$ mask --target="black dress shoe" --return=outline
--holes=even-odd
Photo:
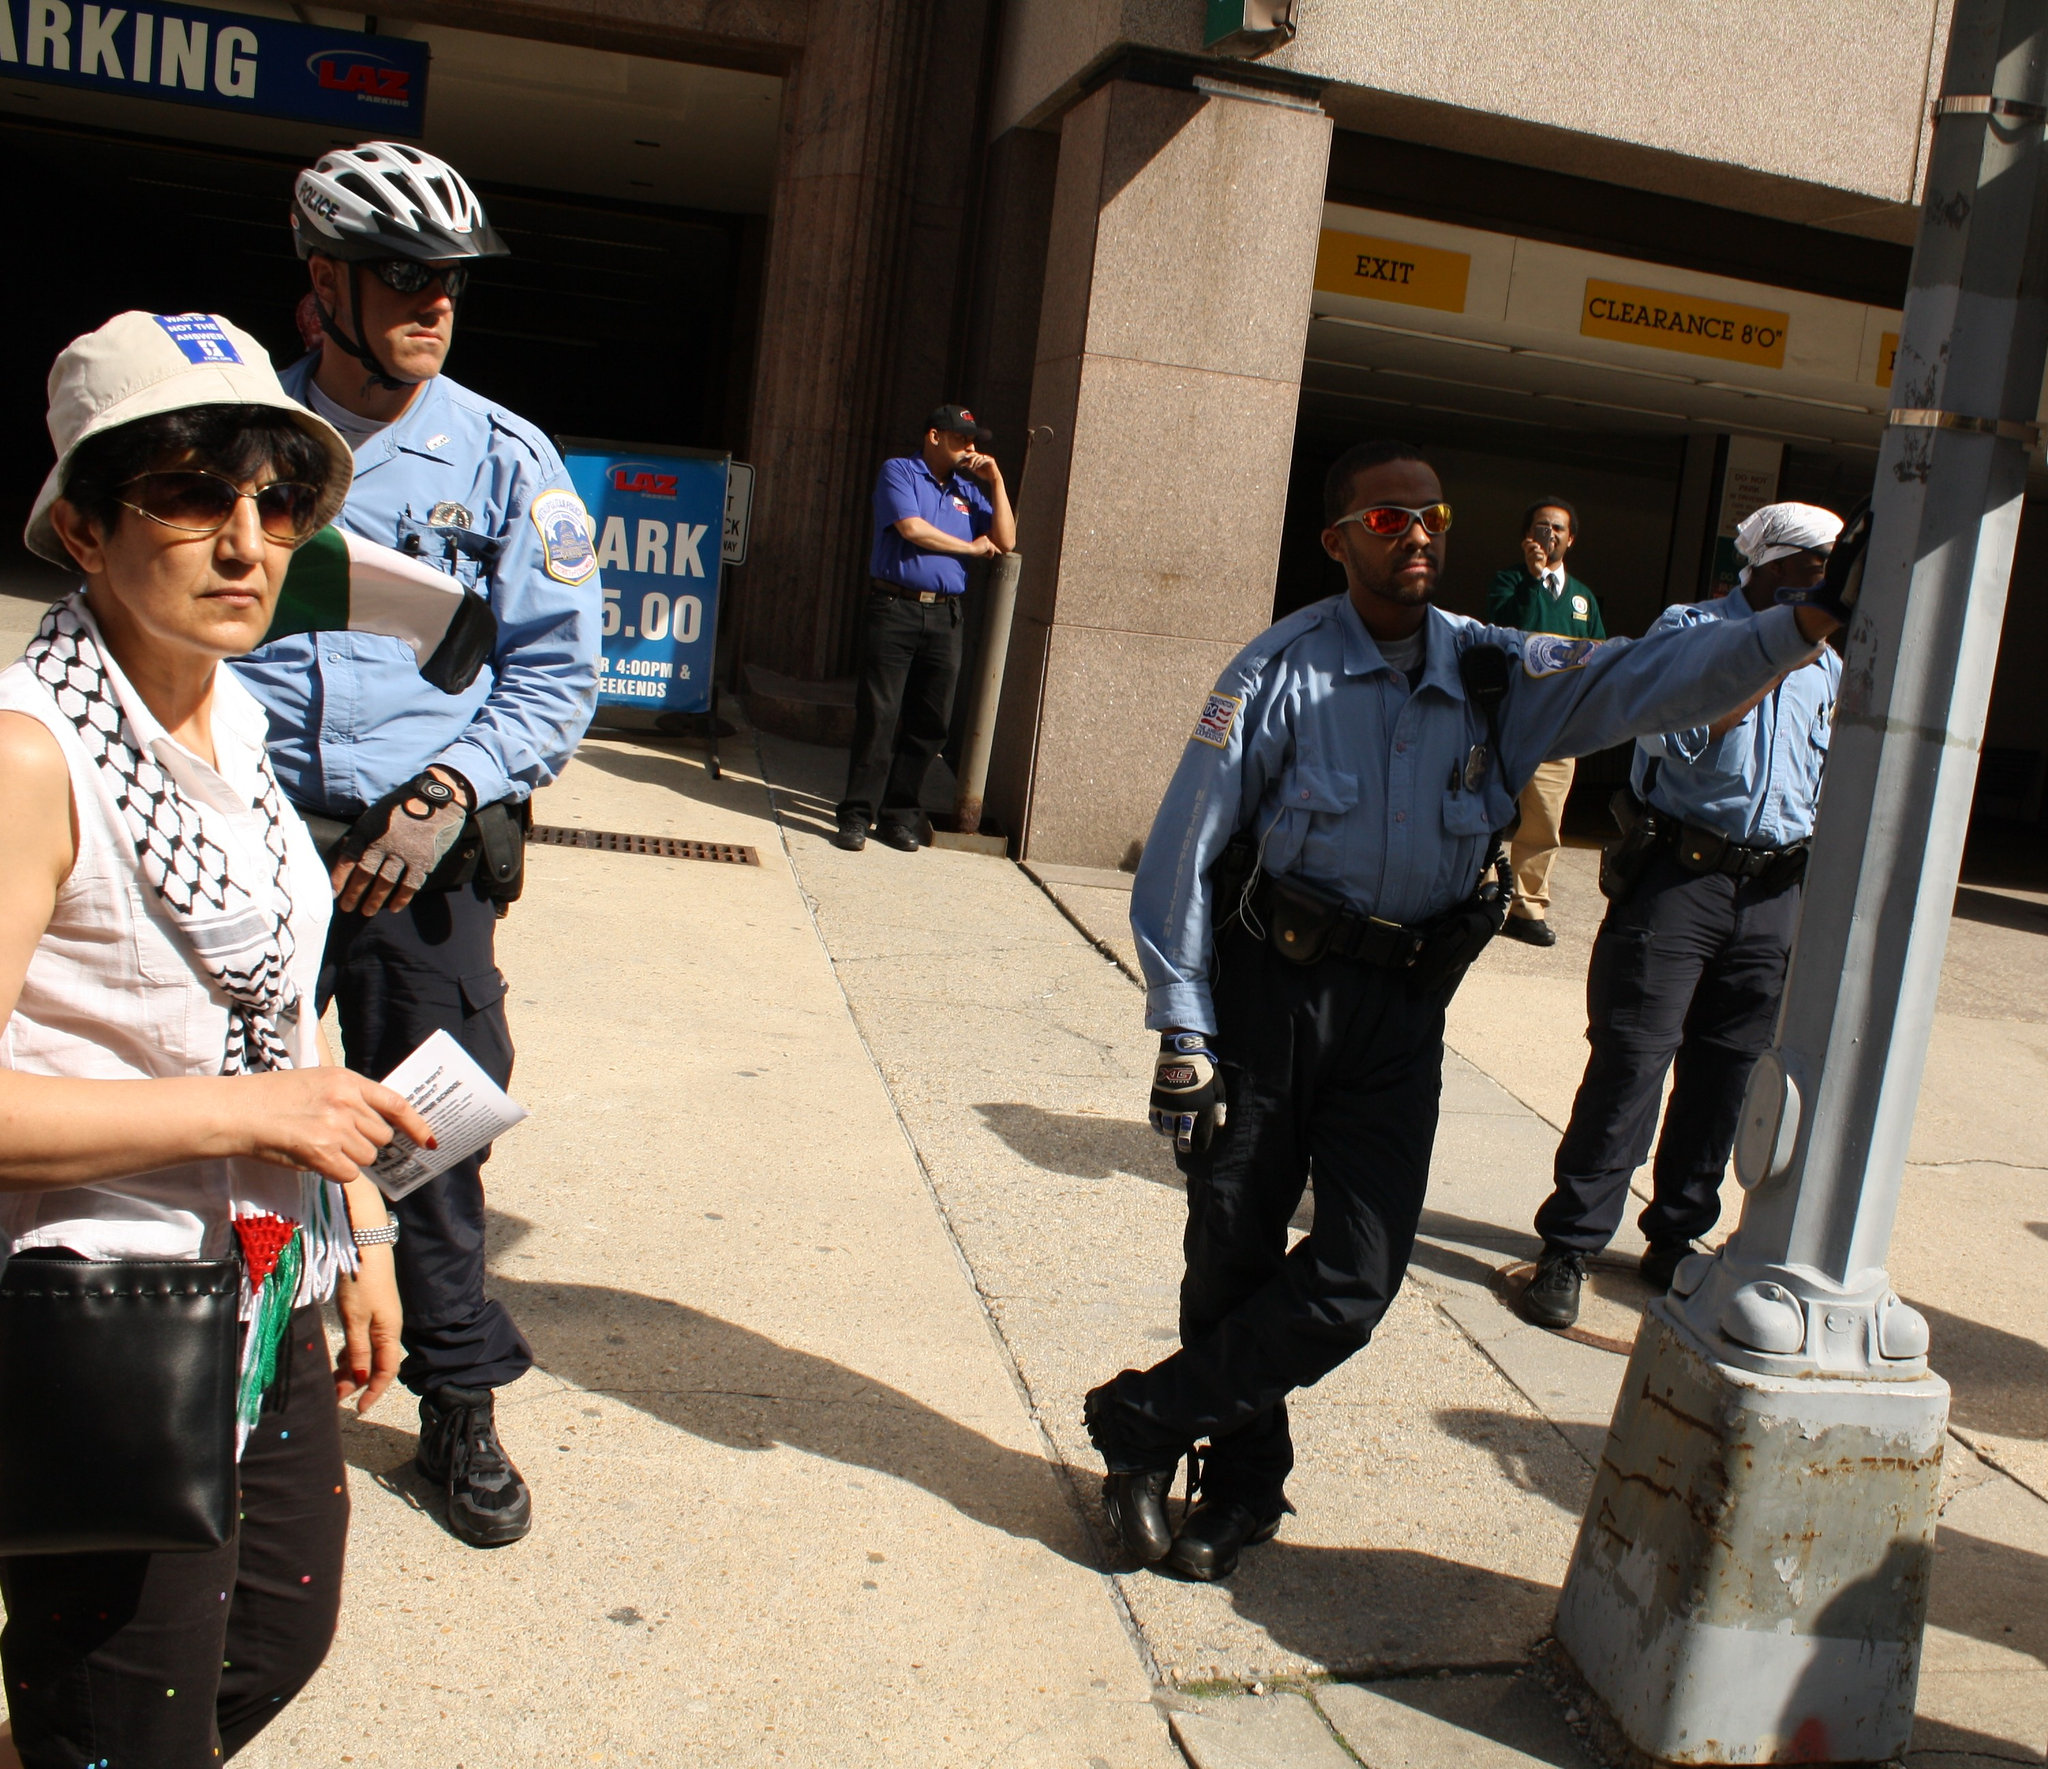
[[[1506,918],[1501,931],[1508,937],[1539,948],[1547,948],[1556,945],[1557,935],[1546,919],[1519,916],[1511,913]]]
[[[1180,1460],[1177,1456],[1162,1466],[1144,1466],[1145,1458],[1124,1445],[1114,1419],[1114,1381],[1089,1392],[1084,1401],[1084,1422],[1094,1445],[1110,1468],[1103,1482],[1103,1497],[1111,1525],[1121,1548],[1141,1565],[1156,1564],[1172,1547],[1172,1532],[1167,1515],[1167,1502]]]
[[[1188,1514],[1163,1561],[1164,1569],[1190,1580],[1210,1582],[1226,1578],[1235,1570],[1243,1548],[1269,1541],[1278,1533],[1285,1506],[1265,1514],[1234,1501],[1203,1498]]]
[[[1160,1470],[1109,1474],[1104,1477],[1103,1495],[1111,1526],[1123,1550],[1141,1565],[1157,1564],[1175,1546],[1167,1512],[1167,1503],[1178,1465]]]
[[[1559,1330],[1574,1325],[1579,1315],[1580,1297],[1585,1275],[1585,1255],[1575,1250],[1546,1247],[1540,1256],[1534,1274],[1521,1299],[1522,1314],[1534,1324]]]
[[[1652,1289],[1660,1294],[1668,1291],[1679,1264],[1698,1249],[1690,1241],[1677,1243],[1652,1244],[1640,1258],[1639,1272]]]
[[[868,836],[865,823],[842,823],[830,839],[834,846],[847,851],[858,852],[864,848]]]
[[[516,1542],[530,1531],[532,1519],[530,1490],[499,1441],[495,1428],[493,1391],[445,1385],[420,1398],[420,1434],[415,1463],[421,1474],[448,1493],[448,1526],[456,1537],[472,1547],[492,1547]]]
[[[907,852],[915,852],[922,844],[917,827],[894,823],[880,823],[874,831],[877,840],[894,849]]]

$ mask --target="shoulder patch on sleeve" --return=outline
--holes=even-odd
[[[1530,634],[1525,639],[1523,647],[1523,668],[1528,677],[1538,678],[1583,667],[1600,642],[1589,638],[1568,638],[1547,634]]]
[[[579,585],[592,578],[598,566],[588,513],[575,493],[564,488],[544,492],[534,500],[529,512],[542,541],[544,569],[549,577],[566,584]]]
[[[1192,739],[1219,748],[1227,747],[1230,734],[1242,705],[1243,698],[1213,691],[1208,697],[1201,714],[1191,735]]]

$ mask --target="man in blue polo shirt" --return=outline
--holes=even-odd
[[[886,845],[913,852],[924,839],[920,798],[929,766],[947,735],[961,656],[961,613],[969,559],[1010,551],[1015,545],[1014,517],[999,467],[980,447],[993,437],[960,405],[945,405],[932,412],[919,454],[884,461],[874,489],[874,534],[848,782],[837,815],[836,845],[853,852],[864,847],[870,827]]]

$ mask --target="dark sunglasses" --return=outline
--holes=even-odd
[[[367,266],[385,286],[402,295],[417,295],[438,279],[449,301],[460,300],[470,274],[467,267],[459,265],[437,266],[406,258],[393,258],[372,262]]]
[[[118,487],[120,504],[168,528],[191,535],[213,535],[230,522],[241,499],[248,498],[255,503],[259,524],[267,538],[298,544],[311,537],[315,527],[320,495],[317,487],[294,482],[273,482],[248,493],[227,479],[204,470],[176,470],[145,473]]]
[[[1338,519],[1337,526],[1356,522],[1377,538],[1396,539],[1404,535],[1413,524],[1419,522],[1430,537],[1441,536],[1451,526],[1452,510],[1448,503],[1440,502],[1421,508],[1381,505],[1354,511]]]

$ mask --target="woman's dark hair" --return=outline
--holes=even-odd
[[[1393,461],[1422,461],[1425,457],[1413,445],[1397,440],[1377,440],[1357,444],[1345,451],[1329,468],[1324,481],[1324,512],[1326,524],[1333,524],[1348,512],[1352,480],[1362,471]]]
[[[240,483],[265,469],[278,480],[299,482],[325,489],[334,469],[328,451],[286,412],[276,407],[244,404],[215,404],[190,407],[141,418],[91,437],[79,446],[67,467],[62,495],[103,531],[111,534],[122,512],[118,490],[143,472],[200,468]]]

